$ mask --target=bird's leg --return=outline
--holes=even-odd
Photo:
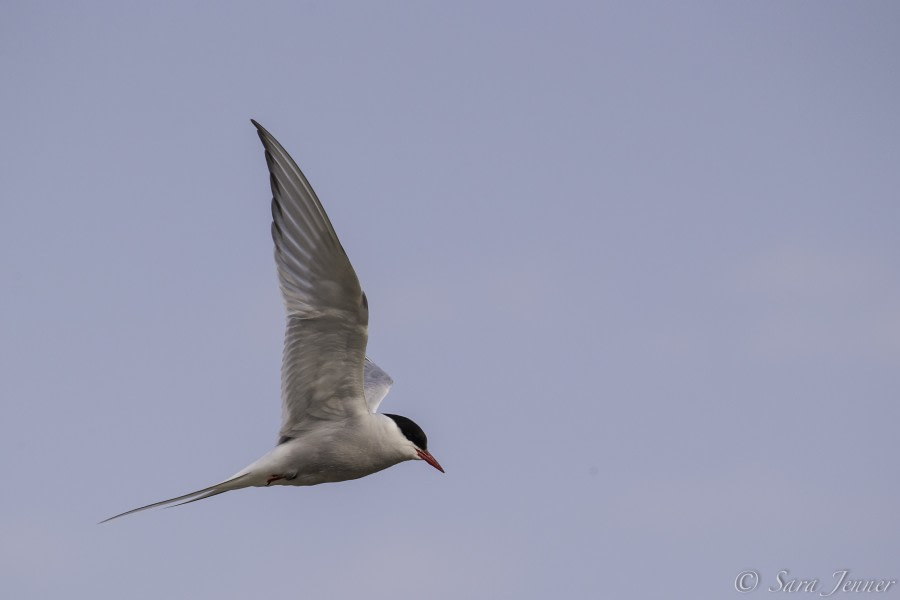
[[[280,474],[274,474],[270,476],[267,480],[266,487],[276,481],[282,480],[291,481],[297,477],[296,471],[278,475]]]

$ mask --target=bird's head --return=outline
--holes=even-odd
[[[414,422],[410,419],[402,416],[391,414],[385,414],[384,416],[389,417],[396,425],[400,432],[410,445],[410,459],[414,459],[423,460],[435,468],[443,473],[443,469],[436,459],[431,455],[427,449],[427,438],[423,430]]]

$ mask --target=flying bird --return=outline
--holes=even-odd
[[[443,468],[428,450],[426,434],[411,418],[376,412],[394,381],[367,357],[368,302],[350,262],[318,198],[303,173],[281,144],[255,120],[251,120],[264,147],[273,198],[271,204],[275,262],[287,316],[282,368],[282,422],[277,445],[261,458],[220,483],[177,497],[133,509],[101,521],[106,521],[158,506],[185,504],[241,488],[280,485],[306,486],[361,478],[407,460],[422,460],[442,472]]]

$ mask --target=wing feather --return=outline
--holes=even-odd
[[[256,121],[252,121],[264,146],[272,192],[272,231],[278,275],[287,313],[287,322],[282,369],[282,418],[281,437],[295,437],[314,421],[340,419],[367,411],[363,381],[368,318],[367,304],[356,275],[326,213],[308,181],[294,161],[277,140]]]
[[[371,413],[375,413],[382,401],[389,391],[393,383],[393,379],[384,371],[366,357],[364,371],[364,387],[366,402]]]

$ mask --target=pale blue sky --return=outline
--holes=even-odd
[[[849,568],[856,576],[900,579],[898,432],[900,381],[900,6],[892,2],[476,2],[38,3],[6,1],[0,21],[0,400],[0,457],[6,492],[0,496],[0,587],[8,598],[549,598],[726,598],[739,571],[754,567],[771,586],[779,569],[828,583],[834,570]],[[268,176],[251,116],[277,136],[304,169],[329,213],[371,302],[370,355],[397,380],[383,408],[416,419],[447,474],[411,462],[359,481],[302,489],[249,490],[97,526],[101,518],[219,481],[267,450],[277,438],[283,316],[271,253]]]

